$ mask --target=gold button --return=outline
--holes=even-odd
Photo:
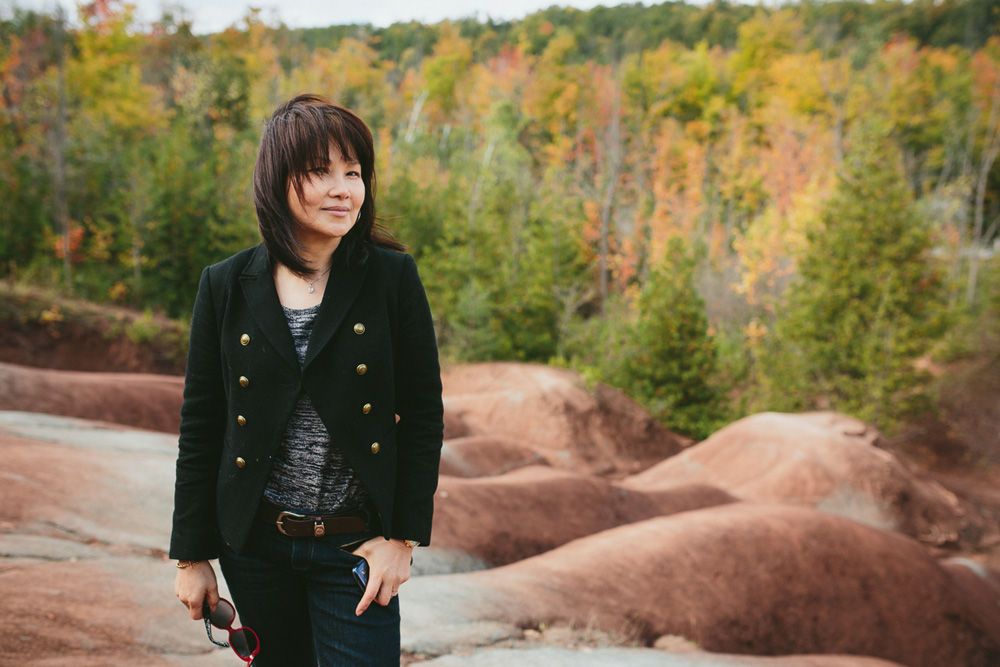
[[[246,464],[246,460],[241,457],[237,457],[236,459],[236,463],[237,467],[242,468],[240,469],[245,468]]]
[[[370,413],[372,409],[372,405],[369,403],[365,403],[362,409],[363,414],[367,414],[366,415]]]
[[[248,387],[250,383],[249,379],[245,376],[240,376],[239,380],[239,384],[244,388]]]
[[[241,415],[237,415],[237,421],[240,426],[244,426],[248,423],[245,417]]]
[[[377,454],[380,450],[380,446],[378,442],[376,442],[371,445],[371,451],[373,454]]]
[[[366,364],[361,363],[363,364],[359,364],[356,368],[356,371],[358,375],[364,375],[367,371],[368,370]]]
[[[240,339],[240,343],[244,346],[245,346],[249,345],[250,341],[250,336],[246,333],[242,335]]]
[[[359,335],[363,334],[365,331],[365,326],[361,323],[360,322],[355,324],[353,328],[355,333]]]

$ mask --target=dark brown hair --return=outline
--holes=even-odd
[[[372,134],[366,124],[354,113],[317,95],[303,93],[277,107],[266,124],[259,146],[254,172],[254,200],[260,234],[272,260],[280,262],[297,275],[309,275],[320,267],[310,267],[301,255],[302,247],[295,234],[297,222],[288,205],[288,190],[290,183],[301,200],[303,193],[303,183],[312,169],[329,166],[329,147],[336,147],[346,159],[356,160],[360,165],[366,195],[357,222],[342,239],[335,253],[335,261],[364,261],[367,257],[367,243],[401,251],[405,249],[387,230],[377,223],[375,213],[376,180],[374,162],[374,144]]]

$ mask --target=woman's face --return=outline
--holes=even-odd
[[[290,210],[299,224],[296,230],[296,236],[306,249],[333,246],[334,250],[339,242],[352,228],[359,217],[366,193],[361,174],[361,165],[356,161],[344,158],[337,147],[331,146],[329,155],[330,161],[329,165],[312,170],[302,182],[303,189],[301,201],[292,183],[288,184],[288,202]]]

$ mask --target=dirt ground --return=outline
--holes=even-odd
[[[969,656],[958,664],[985,665],[998,654],[1000,627],[976,627],[976,619],[996,619],[996,605],[965,562],[1000,573],[1000,532],[984,529],[927,550],[937,560],[925,560],[915,544],[814,513],[812,507],[759,510],[726,494],[744,490],[733,479],[716,489],[722,468],[686,488],[649,483],[656,462],[682,458],[701,446],[700,467],[713,468],[712,448],[676,438],[612,390],[582,391],[564,371],[511,363],[453,368],[445,373],[447,438],[434,542],[503,568],[449,575],[450,585],[442,587],[433,573],[412,582],[428,618],[453,601],[434,598],[443,589],[454,595],[467,588],[475,599],[464,622],[490,620],[476,616],[492,594],[500,607],[520,589],[521,596],[504,611],[506,618],[521,612],[509,649],[527,645],[588,650],[617,644],[588,625],[590,618],[626,619],[636,600],[600,603],[616,579],[595,578],[582,586],[595,562],[615,562],[626,545],[632,576],[667,555],[672,567],[648,570],[643,581],[663,581],[637,588],[636,599],[645,599],[639,643],[661,645],[677,632],[712,650],[753,653],[838,652],[907,658],[905,665],[932,664],[906,653],[923,641]],[[3,336],[0,345],[0,409],[70,416],[169,433],[176,431],[182,378],[152,361],[155,357],[124,336],[113,343],[76,339],[66,326],[55,336],[46,328]],[[944,489],[959,499],[962,513],[977,515],[964,525],[996,527],[1000,522],[1000,355],[988,355],[936,369],[944,389],[938,412],[912,419],[895,438],[879,437],[872,447],[902,460],[897,475],[916,482],[892,498],[898,508],[926,518],[912,489]],[[15,488],[43,482],[51,497],[45,509],[59,520],[18,535],[30,553],[38,540],[62,540],[68,536],[49,534],[55,524],[94,531],[81,499],[79,516],[67,521],[59,503],[75,493],[89,503],[122,501],[109,490],[110,473],[89,476],[102,483],[88,487],[76,473],[94,465],[94,457],[57,450],[40,466],[38,440],[6,440],[6,510],[0,516],[0,534],[40,512],[39,505],[16,504]],[[77,619],[9,617],[21,641],[48,655],[48,642],[32,628],[52,621],[64,630],[65,649],[91,641],[110,657],[131,640],[116,628],[133,603],[111,606],[77,636]],[[898,611],[924,609],[927,623],[895,638],[896,653],[880,653],[880,644],[890,645],[883,628],[853,629],[857,610],[872,600],[889,574],[899,580],[898,592],[913,588],[913,599],[888,595],[878,605]],[[108,566],[88,551],[78,555],[94,580],[117,581],[105,568],[136,568],[138,580],[162,557],[140,525],[126,528],[133,546],[122,552],[117,538],[77,546],[114,557]],[[8,599],[30,608],[33,595],[25,583],[29,566],[46,569],[48,597],[74,608],[67,594],[80,571],[74,554],[45,564],[22,558],[17,567],[0,568]],[[747,552],[746,560],[773,559],[772,546],[776,544],[801,546],[788,554],[786,568],[801,567],[802,595],[762,607],[759,591],[786,585],[786,575],[757,568],[727,570],[735,553]],[[688,609],[689,628],[668,613],[710,586],[697,578],[719,582],[721,591],[747,585],[746,604],[727,617],[725,606],[709,604]],[[866,542],[874,558],[857,557],[857,570],[845,571],[820,602],[808,572],[846,561]],[[123,489],[134,482],[138,463],[149,456],[123,450],[114,459]],[[172,444],[159,444],[155,469],[144,472],[144,489],[169,473]],[[216,664],[195,638],[180,651],[191,655],[161,664]],[[794,624],[802,645],[776,643],[775,623]],[[531,530],[496,518],[496,507],[514,507]],[[825,639],[815,609],[842,623],[842,630]],[[982,601],[980,612],[952,612],[953,597]],[[167,493],[147,508],[150,517],[169,518]],[[685,585],[693,590],[665,606],[655,589],[681,591]],[[958,629],[937,633],[939,607]],[[784,462],[802,460],[803,444],[794,437],[795,452],[782,454]],[[848,596],[860,572],[873,584]],[[899,572],[866,569],[874,562],[895,564]],[[716,447],[728,462],[738,441]],[[539,530],[546,516],[570,517]],[[717,553],[718,564],[705,571],[707,553]],[[854,636],[857,645],[836,646],[843,636]],[[839,535],[841,550],[833,554],[830,537]],[[90,613],[90,601],[80,600],[81,618]],[[154,647],[174,640],[156,637],[146,643]],[[690,537],[700,535],[705,543],[693,550]],[[650,535],[658,535],[654,553],[639,557],[651,548]],[[580,507],[605,508],[605,512],[573,512]],[[582,622],[572,612],[594,608]],[[417,623],[421,635],[430,636],[434,628]],[[719,540],[719,534],[734,536],[730,544]],[[828,470],[816,463],[817,479]],[[775,501],[758,490],[762,503]]]

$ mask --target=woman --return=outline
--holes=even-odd
[[[356,115],[315,95],[300,95],[277,108],[264,129],[254,172],[254,198],[262,244],[203,270],[195,303],[183,401],[170,557],[179,560],[174,591],[195,620],[201,618],[203,601],[214,610],[219,598],[215,574],[208,560],[217,557],[243,623],[254,630],[260,639],[258,666],[399,665],[398,587],[409,578],[412,548],[429,542],[443,428],[440,372],[431,314],[413,259],[376,224],[374,154],[372,133]],[[350,570],[364,558],[371,572],[363,593]]]

